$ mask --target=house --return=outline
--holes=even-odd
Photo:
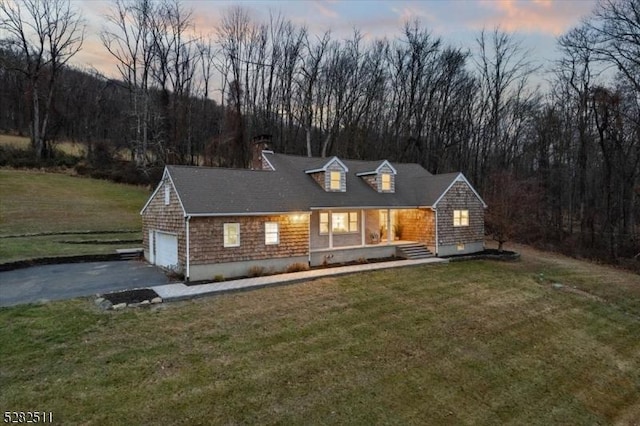
[[[269,271],[281,271],[296,263],[315,265],[353,261],[365,258],[444,256],[482,251],[484,246],[484,211],[486,204],[461,172],[433,175],[417,164],[403,164],[386,161],[356,161],[337,158],[316,158],[286,155],[264,150],[254,153],[254,170],[181,166],[166,166],[161,181],[141,211],[145,258],[152,264],[180,270],[187,280],[206,280],[219,276],[230,277],[247,275],[251,267],[262,267]]]

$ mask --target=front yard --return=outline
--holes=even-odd
[[[170,304],[148,309],[101,312],[88,299],[0,310],[0,406],[5,410],[52,410],[54,421],[66,424],[223,424],[252,423],[311,424],[341,423],[486,424],[632,424],[640,422],[640,276],[610,270],[626,285],[612,289],[609,281],[596,274],[577,271],[530,254],[517,263],[478,261],[374,272]]]

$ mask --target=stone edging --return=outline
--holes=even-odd
[[[0,264],[0,272],[8,271],[36,266],[69,263],[81,263],[107,261],[115,261],[126,260],[121,258],[120,254],[116,253],[112,253],[108,254],[80,255],[70,256],[48,257],[23,260],[4,263]]]

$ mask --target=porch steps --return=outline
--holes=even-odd
[[[417,243],[412,243],[410,244],[405,244],[397,246],[396,251],[396,255],[399,257],[412,260],[417,259],[424,259],[434,257],[433,253],[423,244]]]

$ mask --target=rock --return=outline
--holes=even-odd
[[[113,309],[113,305],[109,300],[103,299],[102,300],[98,305],[97,300],[96,303],[97,305],[100,309],[105,310],[109,310]]]
[[[98,306],[99,306],[106,300],[102,297],[98,297],[95,301],[95,305]]]
[[[561,289],[565,286],[563,284],[559,283],[552,283],[552,287],[555,289]]]
[[[145,300],[141,302],[140,301],[139,306],[145,306],[150,305],[150,301],[149,300]]]
[[[128,307],[132,308],[136,308],[136,307],[140,306],[140,303],[132,303],[128,304]]]
[[[127,307],[127,304],[125,303],[118,303],[120,304],[113,305],[113,310],[119,310],[123,309]]]
[[[153,304],[157,304],[162,303],[162,298],[158,297],[156,297],[152,299],[150,303]]]

